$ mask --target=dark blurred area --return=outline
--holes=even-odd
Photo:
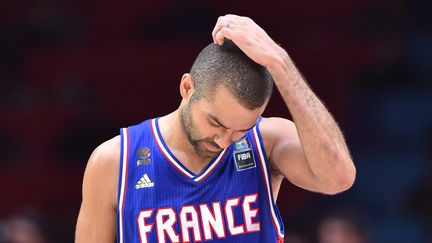
[[[286,243],[361,243],[365,242],[432,243],[432,17],[432,0],[326,1],[269,1],[265,2],[237,1],[141,1],[59,0],[0,1],[0,196],[0,243],[73,242],[76,219],[80,207],[82,178],[87,160],[96,146],[119,133],[119,128],[170,112],[178,107],[180,100],[178,86],[182,74],[188,71],[199,51],[211,41],[211,31],[218,16],[230,13],[252,17],[277,42],[285,48],[320,98],[325,102],[343,130],[357,167],[357,181],[351,190],[335,196],[327,196],[304,191],[285,181],[277,201],[286,226]],[[264,115],[291,117],[276,91]]]

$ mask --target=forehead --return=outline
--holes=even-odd
[[[202,98],[196,102],[201,112],[203,112],[206,116],[210,115],[217,118],[224,125],[229,128],[235,130],[243,130],[249,128],[255,124],[259,116],[263,113],[265,106],[252,110],[246,108],[242,105],[236,99],[226,88],[222,87],[216,87],[212,95],[211,99]]]

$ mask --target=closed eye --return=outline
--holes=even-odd
[[[208,114],[208,119],[212,126],[217,127],[222,127],[228,130],[228,128],[222,124],[219,120],[210,114]]]
[[[209,124],[210,122],[211,126],[216,127],[221,127],[219,124],[214,121],[213,122],[210,118],[209,120]]]

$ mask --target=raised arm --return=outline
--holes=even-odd
[[[75,243],[103,243],[115,241],[116,223],[116,200],[118,180],[120,153],[120,137],[118,136],[99,146],[92,154],[89,160],[84,174],[82,194],[83,197],[76,228]]]
[[[343,136],[337,124],[327,109],[310,88],[297,69],[286,51],[274,42],[267,33],[249,18],[232,15],[227,15],[219,18],[212,34],[215,43],[222,44],[225,38],[230,39],[247,55],[257,63],[267,68],[293,117],[295,123],[285,119],[276,118],[264,119],[260,125],[269,158],[274,168],[296,185],[309,190],[331,194],[343,191],[351,187],[355,178],[356,171]]]

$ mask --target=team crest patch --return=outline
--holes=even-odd
[[[137,166],[144,165],[148,165],[152,162],[151,161],[149,158],[151,153],[150,154],[150,149],[146,147],[142,147],[137,150],[136,154],[139,159],[136,162]]]
[[[250,149],[250,146],[248,141],[247,138],[244,138],[236,142],[235,143],[235,148],[236,152],[238,150],[243,150]]]
[[[237,171],[242,171],[248,169],[257,167],[256,166],[256,164],[253,152],[252,151],[250,144],[247,138],[244,138],[240,140],[236,142],[235,142],[234,146],[235,146],[234,150],[233,155],[236,165]]]

